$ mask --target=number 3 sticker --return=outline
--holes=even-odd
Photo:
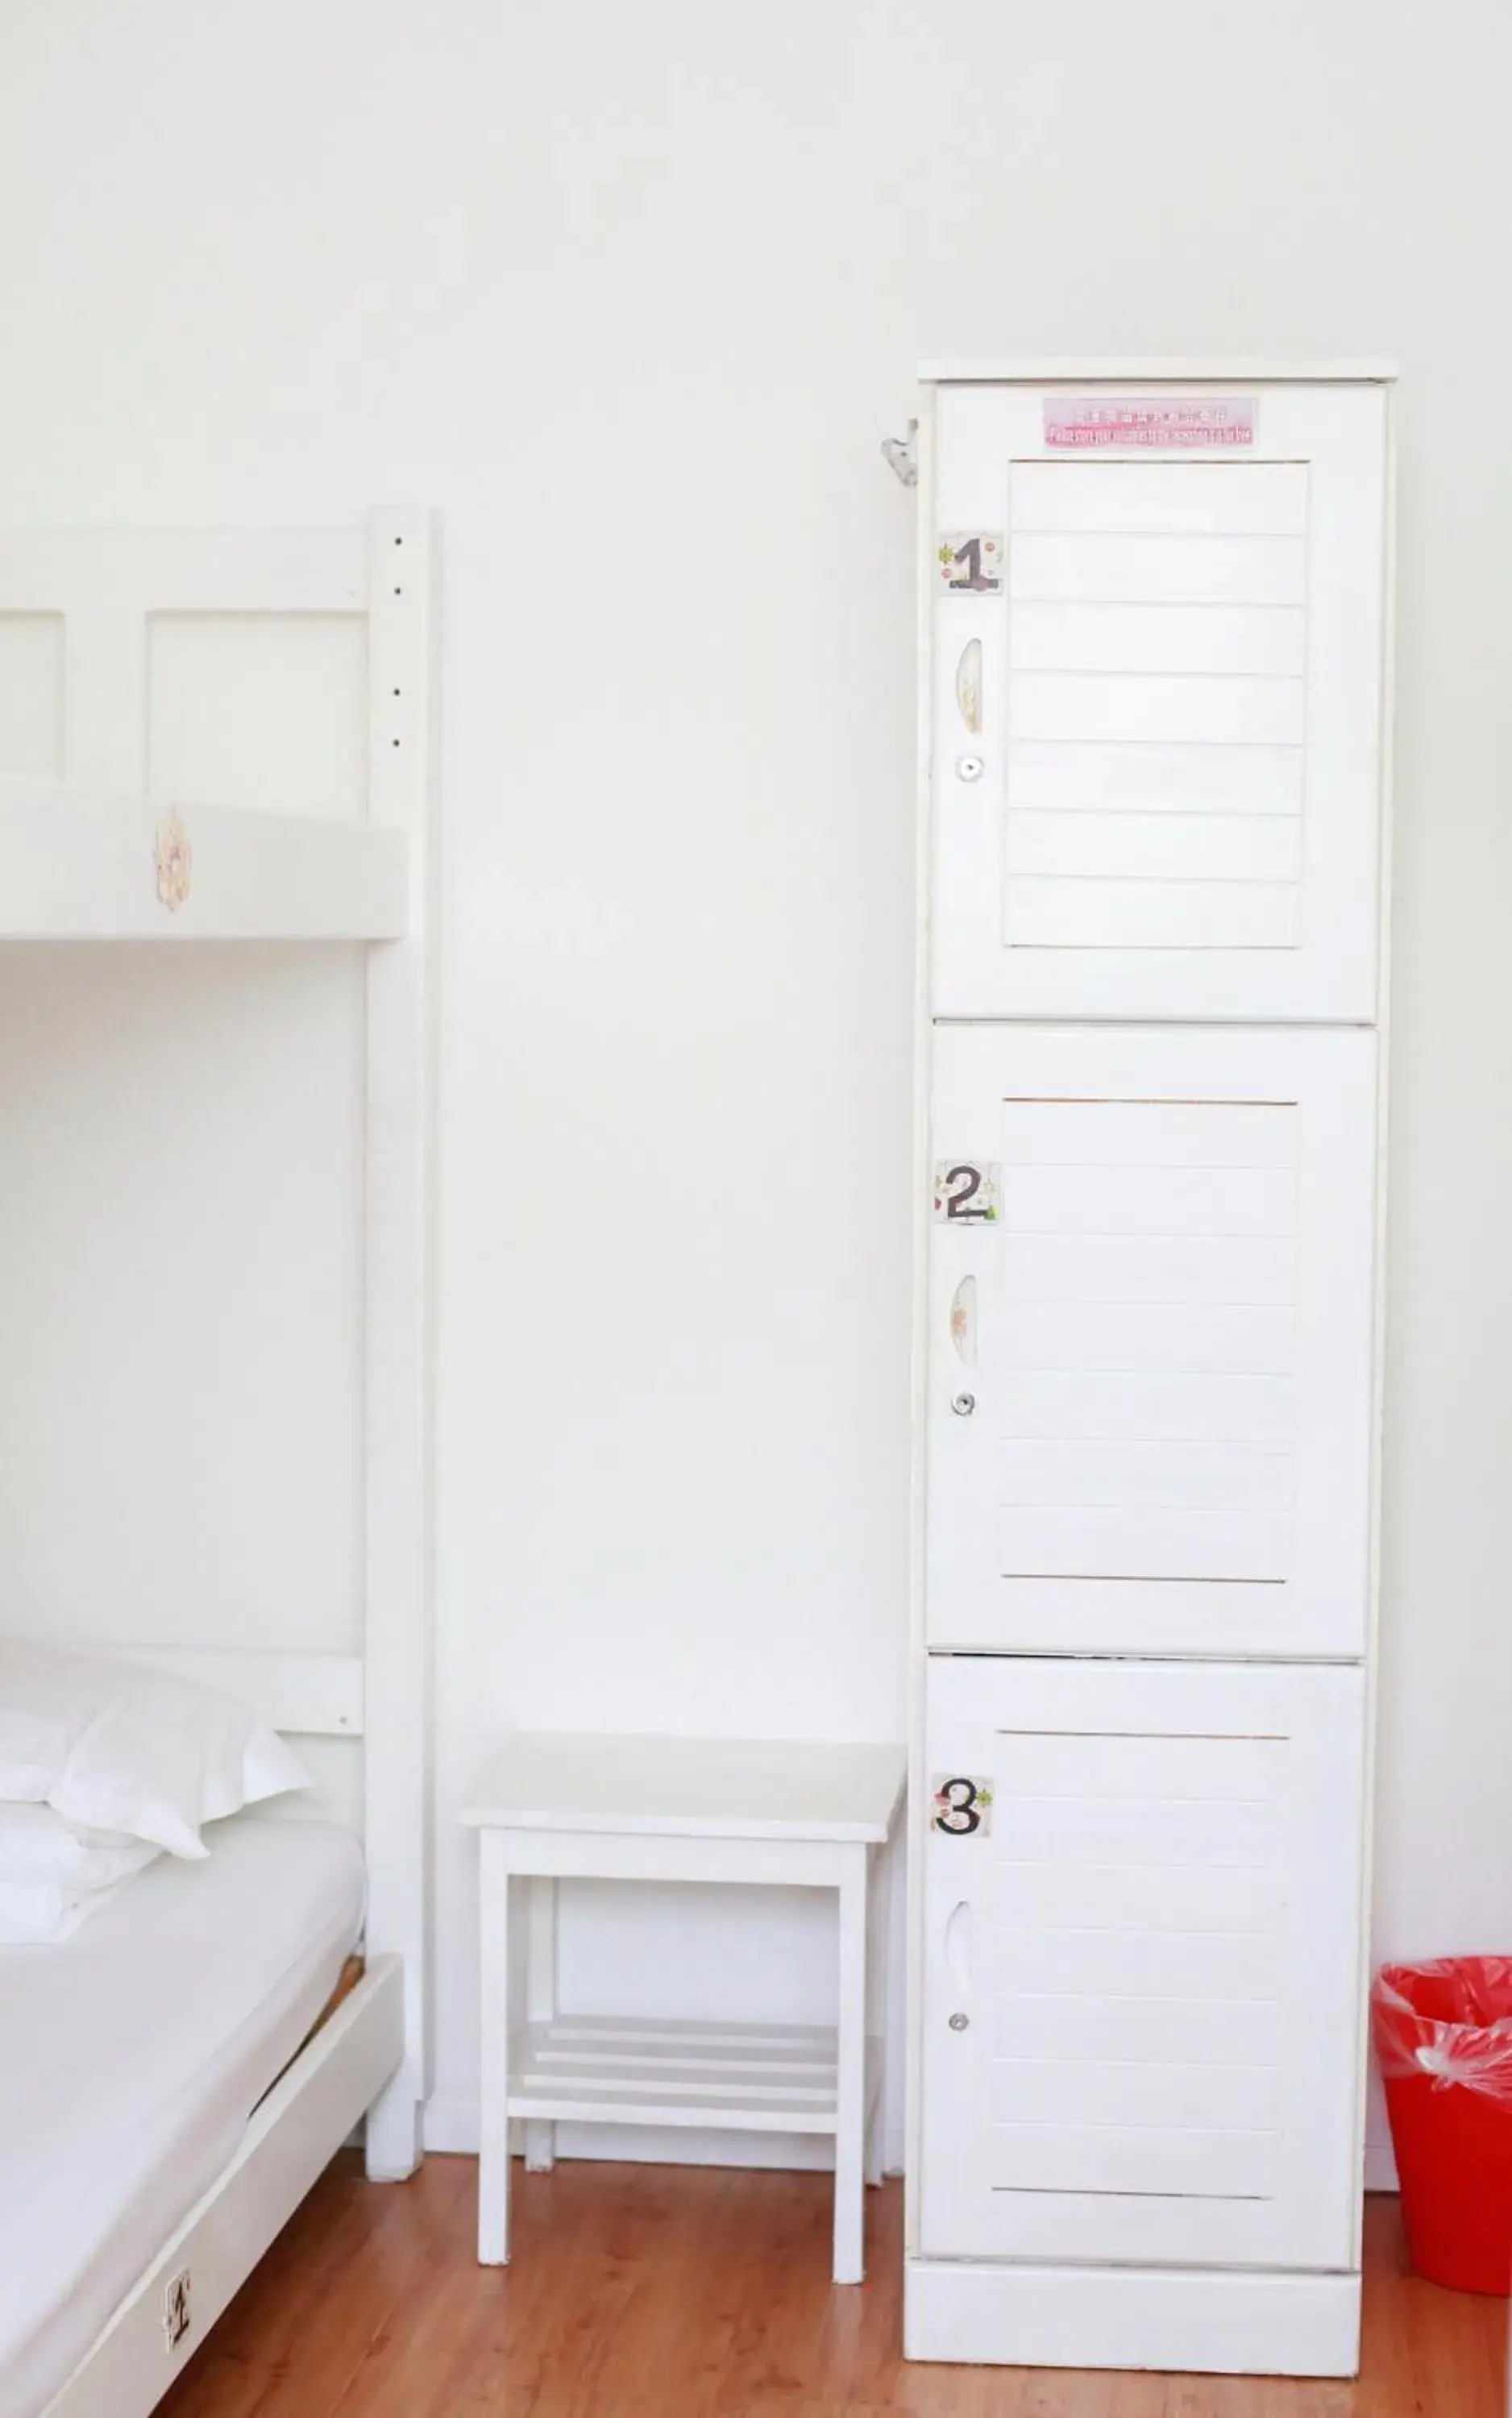
[[[934,1780],[932,1829],[950,1837],[986,1836],[990,1831],[990,1810],[994,1797],[990,1783],[986,1778],[959,1775],[940,1775]]]

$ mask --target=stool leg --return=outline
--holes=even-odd
[[[838,2284],[860,2283],[863,2277],[863,2138],[865,2119],[867,1849],[859,1844],[847,1852],[847,1870],[838,1890],[838,1993],[833,2279]]]
[[[868,2186],[878,2187],[883,2180],[884,2135],[884,2074],[881,2050],[886,2032],[886,1986],[892,1864],[889,1846],[868,1849],[868,1911],[866,1991],[868,2056],[874,2045],[878,2070],[866,2072],[866,2090],[876,2096],[870,2102],[865,2135],[865,2181]]]
[[[557,2013],[557,1884],[555,1878],[536,1875],[528,1881],[528,1928],[527,1979],[527,2016],[531,2024],[550,2022]],[[524,2125],[525,2164],[527,2171],[549,2172],[554,2168],[556,2126],[551,2121],[527,2119]]]
[[[506,2265],[509,2256],[510,2151],[508,2107],[509,2083],[509,1874],[506,1841],[498,1832],[484,1829],[481,1835],[480,1920],[481,1979],[481,2097],[478,2229],[478,2258],[484,2265]]]

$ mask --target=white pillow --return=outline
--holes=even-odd
[[[0,1800],[44,1802],[75,1825],[127,1834],[189,1859],[206,1856],[199,1827],[261,1799],[312,1784],[297,1756],[276,1734],[238,1703],[198,1686],[132,1664],[14,1642],[0,1643]]]
[[[0,1802],[0,1946],[58,1944],[163,1851],[156,1844],[120,1833],[77,1829],[46,1804]]]
[[[117,1895],[132,1876],[129,1875],[109,1887],[93,1890],[74,1890],[52,1881],[0,1879],[0,1947],[56,1945],[67,1939],[86,1919]]]
[[[72,1892],[108,1890],[141,1871],[163,1851],[156,1844],[120,1832],[76,1827],[46,1803],[0,1801],[0,1885],[33,1884],[53,1886]]]

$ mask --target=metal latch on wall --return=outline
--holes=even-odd
[[[908,435],[902,439],[888,437],[883,439],[880,448],[882,455],[905,487],[915,487],[918,481],[918,420],[911,420],[908,424]]]

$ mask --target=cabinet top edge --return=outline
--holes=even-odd
[[[1221,360],[1178,358],[1035,357],[990,358],[979,360],[929,360],[918,365],[919,382],[928,385],[976,383],[1041,385],[1061,383],[1160,383],[1394,384],[1399,374],[1396,361],[1383,358],[1297,361],[1254,358]]]

